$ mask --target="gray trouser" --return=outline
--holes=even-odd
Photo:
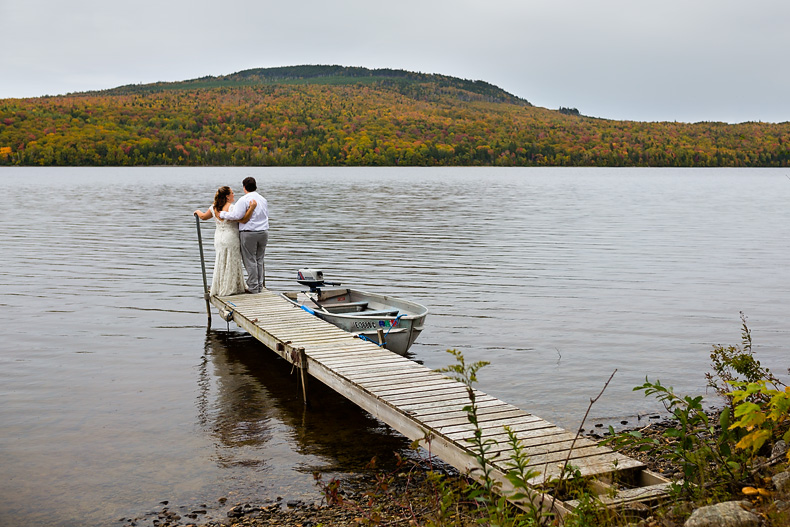
[[[264,260],[265,250],[268,239],[268,231],[240,231],[240,239],[241,251],[243,263],[247,273],[247,278],[246,283],[249,290],[254,293],[260,292],[265,285],[265,275]]]

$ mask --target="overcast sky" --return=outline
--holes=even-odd
[[[786,0],[457,0],[291,0],[0,0],[0,98],[52,95],[158,81],[172,81],[232,73],[251,68],[311,64],[324,64],[403,69],[487,81],[544,108],[574,107],[587,116],[644,121],[790,122],[790,2]]]

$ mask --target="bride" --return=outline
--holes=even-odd
[[[211,296],[226,296],[245,293],[240,247],[238,223],[247,223],[258,203],[253,200],[245,214],[238,222],[222,220],[219,216],[219,211],[228,211],[232,209],[234,200],[234,192],[227,186],[222,186],[216,192],[213,203],[205,213],[198,209],[193,213],[203,220],[207,220],[214,216],[216,225],[214,244],[216,255],[213,276],[210,290]]]

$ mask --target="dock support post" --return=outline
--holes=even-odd
[[[290,342],[277,343],[277,351],[286,352],[286,357],[289,357],[291,364],[299,369],[299,382],[301,385],[304,405],[309,407],[309,403],[307,395],[307,359],[305,349],[304,347],[295,348],[290,346]]]
[[[196,222],[198,241],[200,254],[202,273],[204,289],[203,288],[204,298],[206,303],[208,322],[207,322],[209,329],[211,326],[211,315],[210,294],[207,282],[205,262],[203,249],[201,229],[200,226],[200,220],[197,214],[194,214]]]
[[[302,390],[303,402],[305,406],[309,406],[307,395],[307,359],[304,347],[298,349],[300,364],[300,370]]]

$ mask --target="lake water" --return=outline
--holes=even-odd
[[[0,189],[5,198],[0,227],[0,281],[3,336],[0,346],[0,515],[1,525],[105,525],[155,509],[166,499],[174,509],[202,508],[220,516],[232,503],[270,498],[318,500],[311,472],[339,475],[359,473],[374,455],[386,462],[408,446],[402,437],[330,391],[312,383],[313,410],[305,411],[290,367],[243,332],[217,319],[207,332],[193,209],[208,207],[218,185],[229,184],[239,193],[241,179],[252,174],[270,203],[271,227],[266,263],[268,287],[277,290],[293,289],[298,267],[322,268],[328,280],[419,301],[431,310],[424,330],[409,357],[435,369],[451,363],[447,348],[461,349],[468,361],[491,361],[480,373],[480,389],[567,428],[577,428],[588,404],[616,368],[617,374],[592,412],[592,423],[643,419],[657,407],[632,389],[648,376],[687,394],[702,394],[712,345],[740,343],[740,311],[747,315],[759,360],[781,375],[787,371],[790,301],[790,178],[785,170],[560,169],[153,168],[0,169]],[[213,263],[212,224],[203,223],[207,259]]]

